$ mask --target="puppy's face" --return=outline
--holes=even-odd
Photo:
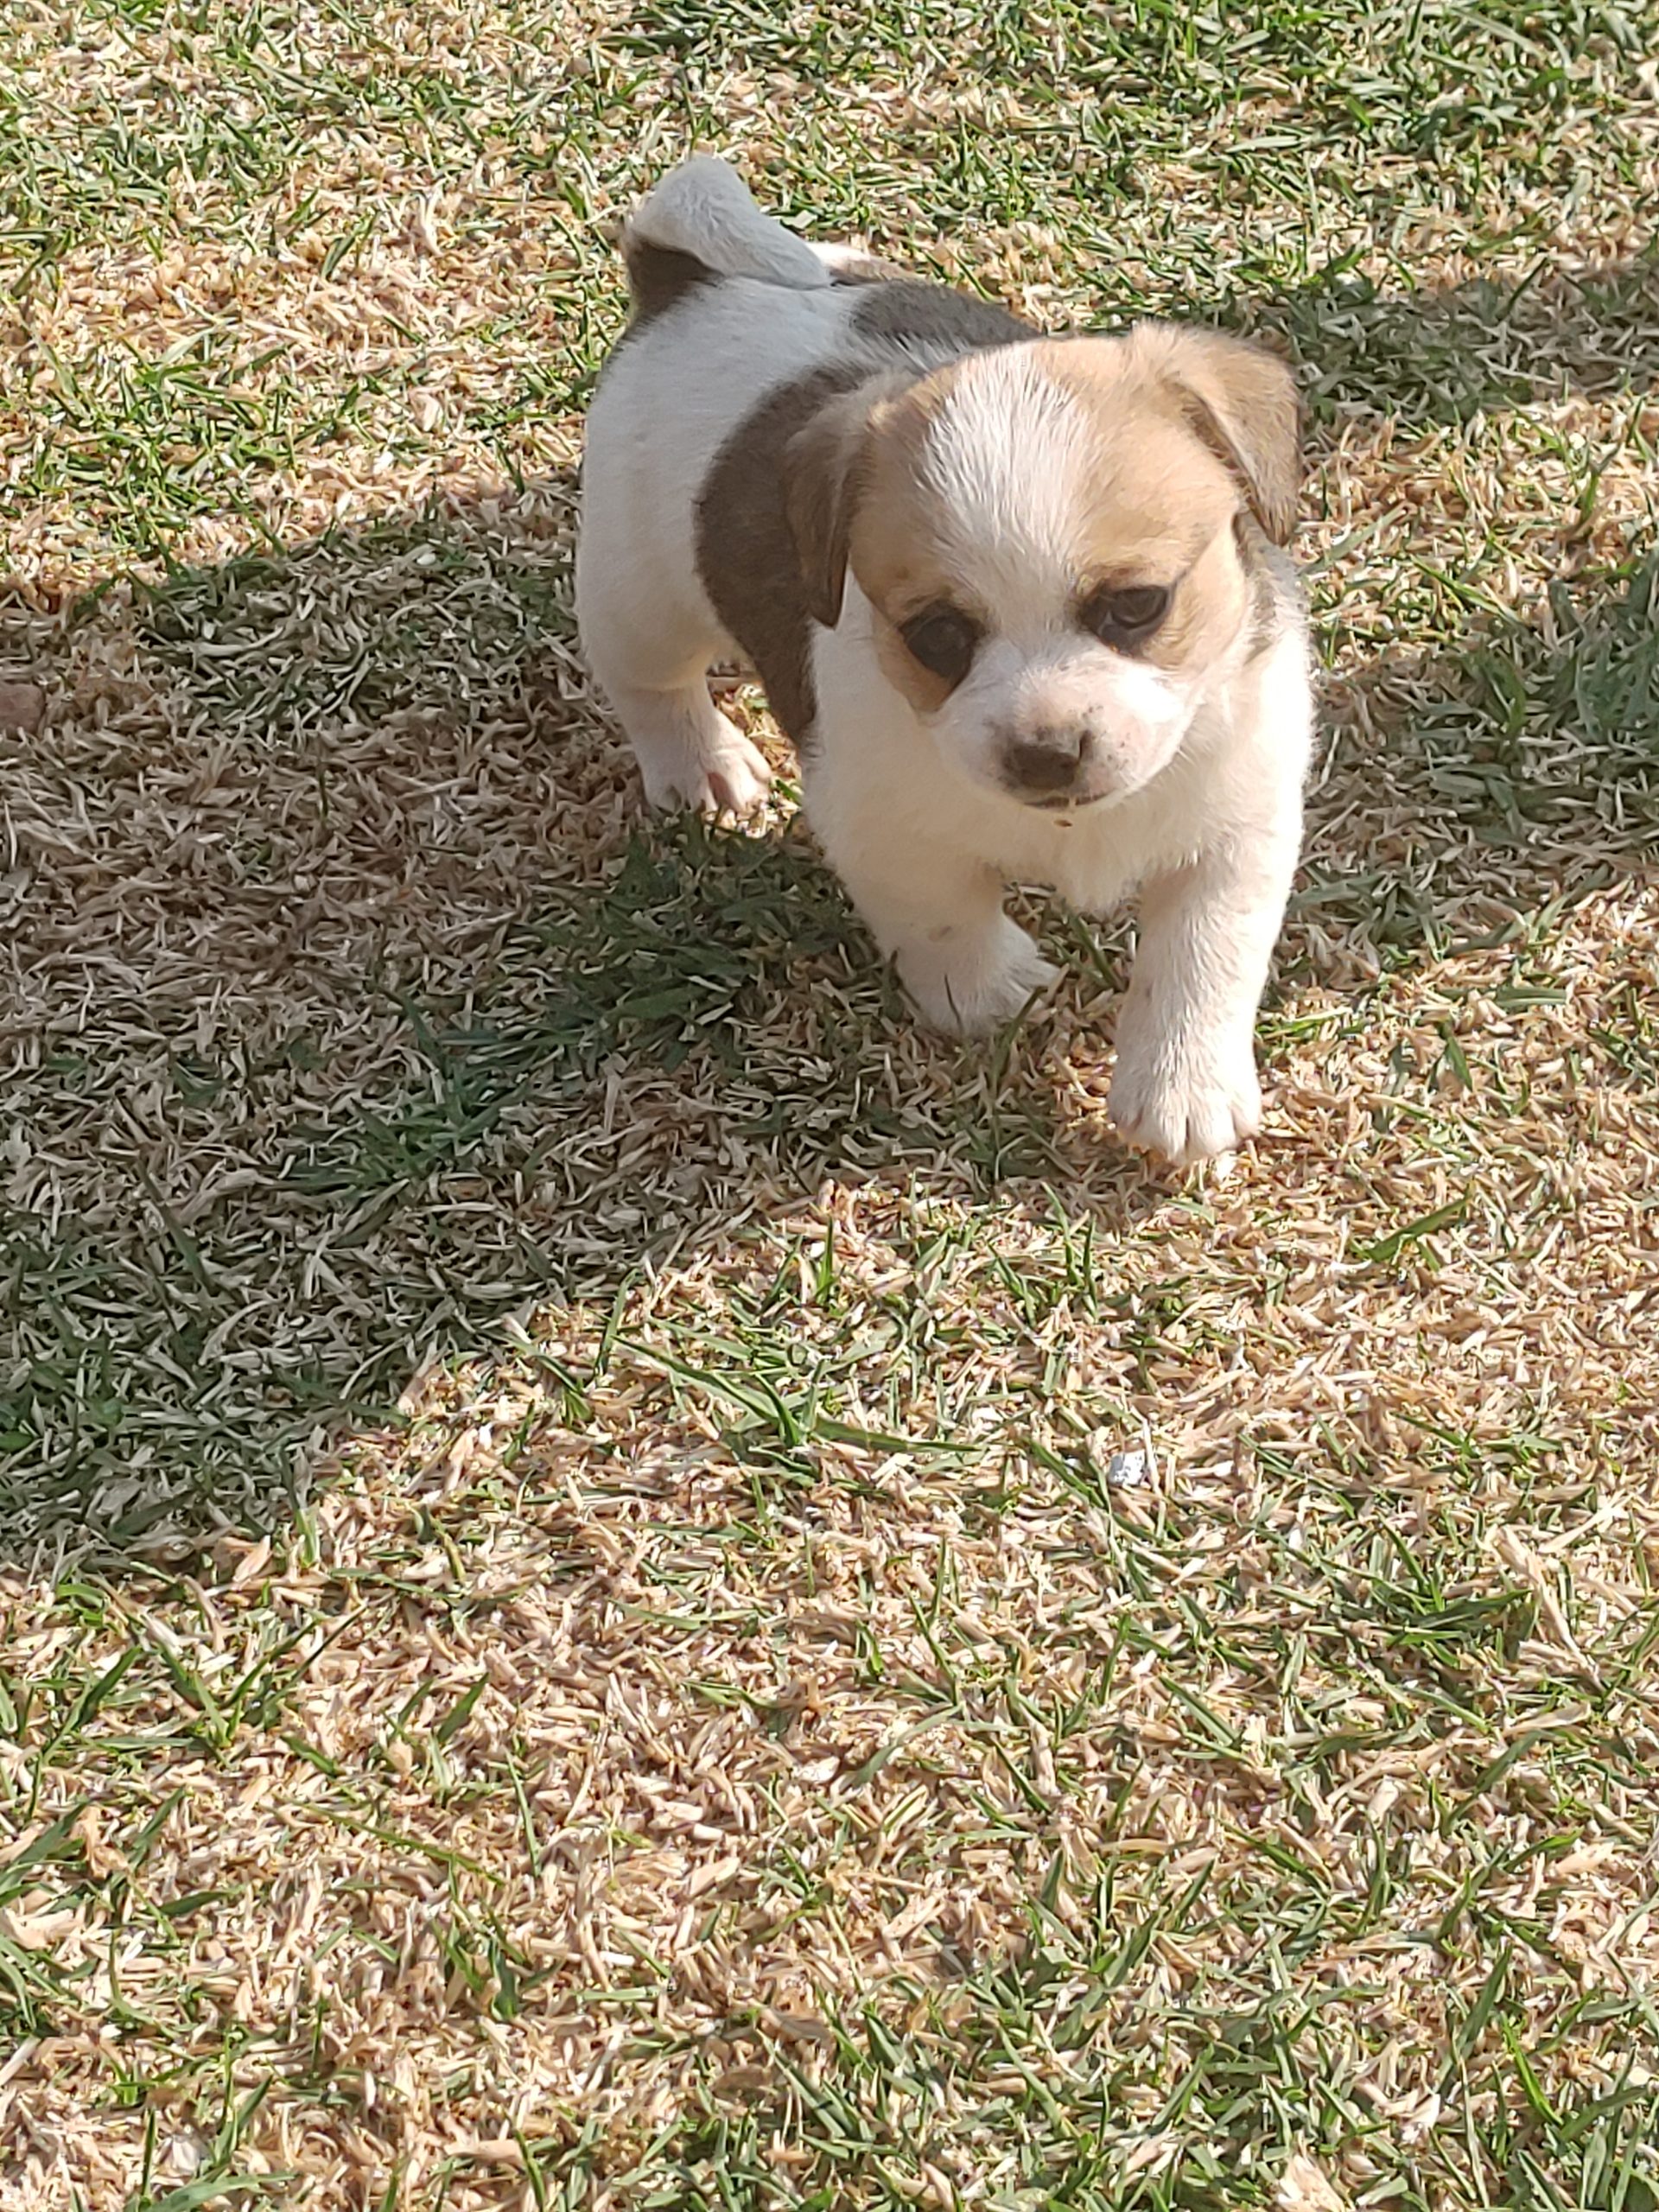
[[[1211,334],[1145,325],[1125,338],[1032,342],[974,354],[895,393],[842,401],[842,554],[875,611],[878,652],[887,677],[924,719],[945,760],[973,780],[1025,805],[1060,812],[1121,799],[1168,765],[1188,731],[1206,681],[1230,653],[1250,613],[1251,591],[1233,524],[1247,502],[1273,537],[1288,536],[1298,477],[1295,402],[1287,372],[1271,357]]]

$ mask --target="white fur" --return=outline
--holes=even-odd
[[[1048,377],[1035,353],[1016,346],[969,359],[931,430],[922,458],[923,478],[938,501],[947,560],[971,602],[995,608],[995,625],[967,675],[931,720],[941,761],[1002,792],[1007,747],[1046,728],[1088,728],[1096,756],[1096,784],[1103,791],[1123,794],[1149,779],[1166,764],[1185,734],[1195,703],[1185,688],[1154,665],[1102,650],[1076,623],[1076,586],[1087,556],[1083,491],[1101,463],[1093,424],[1073,393]]]
[[[1252,1029],[1298,849],[1313,716],[1305,643],[1294,629],[1247,665],[1242,640],[1186,683],[1083,639],[1071,611],[1077,488],[1092,461],[1084,412],[1016,348],[976,358],[937,422],[925,466],[959,536],[951,557],[996,611],[995,633],[943,711],[924,717],[891,684],[877,656],[874,611],[850,575],[838,627],[812,633],[817,741],[803,770],[806,816],[873,934],[928,1020],[959,1033],[990,1028],[1014,1016],[1052,972],[1002,906],[1009,881],[1047,884],[1092,912],[1141,889],[1141,939],[1120,1024],[1112,1110],[1125,1135],[1181,1163],[1230,1149],[1259,1125]],[[742,811],[765,795],[766,763],[709,701],[708,666],[735,653],[699,582],[696,558],[696,505],[717,451],[765,393],[846,349],[845,320],[858,293],[826,282],[835,257],[766,222],[728,171],[698,162],[669,178],[634,219],[634,232],[741,274],[691,294],[625,346],[607,370],[588,417],[577,608],[588,661],[634,743],[651,802]],[[1085,715],[1101,745],[1102,803],[1061,814],[1033,808],[1001,786],[996,760],[1010,733]]]
[[[648,335],[624,347],[609,366],[588,414],[583,463],[582,524],[576,558],[576,603],[582,644],[592,670],[634,744],[650,804],[745,813],[764,800],[771,777],[762,754],[712,704],[705,678],[711,663],[736,654],[699,582],[696,553],[696,502],[721,446],[769,389],[811,370],[831,347],[852,295],[827,285],[796,289],[744,278],[709,289],[664,317],[688,336],[659,345]]]
[[[1025,346],[1010,346],[968,358],[929,434],[921,464],[922,476],[942,509],[942,537],[950,562],[981,585],[997,611],[999,632],[1042,631],[1052,624],[1055,600],[1069,594],[1076,578],[1077,492],[1097,459],[1092,427],[1072,396],[1047,376]]]
[[[1179,755],[1166,771],[1116,804],[1066,815],[1046,815],[953,772],[933,730],[893,692],[874,654],[873,611],[854,585],[839,627],[816,637],[819,742],[804,771],[806,813],[830,860],[922,1012],[938,1027],[960,1032],[992,1027],[1016,1015],[1049,974],[1030,938],[1003,914],[1003,887],[1011,881],[1052,885],[1084,912],[1104,912],[1139,886],[1143,898],[1141,940],[1119,1028],[1113,1116],[1126,1135],[1182,1164],[1233,1148],[1258,1127],[1261,1109],[1250,1039],[1295,861],[1313,720],[1304,642],[1290,633],[1248,670],[1224,670],[1199,699]]]

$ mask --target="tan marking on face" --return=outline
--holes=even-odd
[[[1055,575],[1056,620],[1075,624],[1083,603],[1100,587],[1160,584],[1174,591],[1166,619],[1135,655],[1173,674],[1199,671],[1230,645],[1248,612],[1249,593],[1231,526],[1242,504],[1238,483],[1226,464],[1195,430],[1179,391],[1143,360],[1131,337],[1034,341],[1020,351],[1080,413],[1078,480],[1049,491],[1048,505],[1063,501],[1066,517],[1062,569]],[[999,631],[998,610],[970,573],[974,563],[952,548],[954,534],[925,461],[927,444],[976,363],[960,362],[931,373],[880,410],[872,426],[850,536],[850,567],[877,613],[877,652],[887,677],[920,713],[937,712],[955,687],[914,662],[899,633],[901,624],[933,607],[951,607],[973,617],[990,637]]]
[[[1227,648],[1244,617],[1249,597],[1231,525],[1241,505],[1238,486],[1224,463],[1194,431],[1179,391],[1162,378],[1148,372],[1131,337],[1052,341],[1041,348],[1046,371],[1089,412],[1101,466],[1082,510],[1087,587],[1160,584],[1173,588],[1173,599],[1164,621],[1135,652],[1137,657],[1174,673],[1201,667]]]
[[[851,537],[850,567],[877,614],[876,645],[882,672],[919,713],[936,712],[956,686],[920,665],[911,655],[899,633],[902,624],[935,607],[953,607],[989,627],[992,615],[947,556],[938,499],[925,478],[924,451],[931,429],[963,372],[963,363],[953,363],[927,376],[884,408],[872,427]]]
[[[956,683],[923,666],[911,653],[896,624],[879,607],[875,639],[878,662],[887,677],[918,714],[936,713],[957,687]]]
[[[1155,376],[1176,393],[1196,435],[1223,461],[1244,496],[1258,527],[1271,542],[1286,546],[1295,533],[1303,467],[1300,442],[1301,405],[1294,376],[1285,360],[1259,344],[1200,326],[1147,321],[1135,326],[1125,342],[1147,373]]]

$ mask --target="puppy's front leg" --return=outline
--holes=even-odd
[[[1297,859],[1297,840],[1281,831],[1267,838],[1251,839],[1151,880],[1142,889],[1138,950],[1117,1027],[1117,1065],[1109,1102],[1113,1118],[1126,1138],[1184,1165],[1231,1150],[1261,1126],[1261,1096],[1255,1061],[1253,1027]]]
[[[1051,983],[1055,972],[1027,933],[1008,918],[1003,909],[1004,886],[996,873],[955,851],[914,838],[898,840],[880,836],[849,851],[838,841],[824,840],[832,863],[882,952],[893,960],[905,988],[928,1023],[949,1034],[969,1035],[992,1030],[1017,1015],[1033,995]]]

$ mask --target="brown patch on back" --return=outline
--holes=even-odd
[[[852,312],[849,327],[860,336],[874,340],[945,347],[962,353],[1033,339],[1039,334],[1029,326],[1002,308],[941,286],[907,280],[871,285]]]
[[[829,405],[870,378],[869,365],[841,363],[824,367],[772,393],[734,431],[716,456],[696,506],[696,552],[700,579],[725,629],[747,653],[766,690],[773,715],[798,751],[809,744],[816,709],[808,651],[811,608],[785,497],[786,457],[792,443]]]

